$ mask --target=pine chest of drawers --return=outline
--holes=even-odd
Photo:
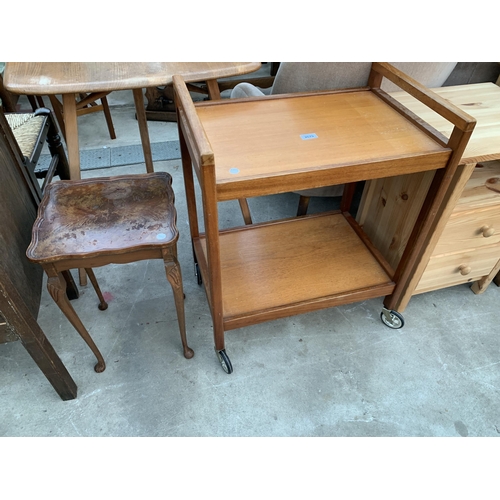
[[[419,293],[468,282],[475,282],[472,288],[475,293],[481,293],[497,273],[500,260],[500,160],[478,164],[475,168],[452,212],[438,240],[424,272],[414,292]]]

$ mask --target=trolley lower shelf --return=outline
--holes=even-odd
[[[324,214],[242,227],[219,232],[222,280],[224,329],[228,330],[279,318],[391,294],[395,286],[392,280],[393,271],[384,259],[364,235],[354,219],[347,213],[332,212]],[[210,276],[208,270],[206,240],[203,234],[194,240],[195,251],[210,305]]]

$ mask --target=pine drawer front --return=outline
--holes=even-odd
[[[454,212],[479,208],[484,208],[488,206],[500,206],[500,159],[479,164],[474,170],[461,195],[454,209]]]
[[[468,250],[474,248],[480,248],[500,243],[500,204],[499,206],[490,208],[467,211],[455,212],[451,215],[433,252],[433,256],[438,256],[455,252]]]
[[[488,274],[500,259],[500,245],[493,245],[482,248],[473,248],[465,252],[460,252],[455,254],[441,255],[431,258],[414,293],[420,293],[455,285],[475,281]]]

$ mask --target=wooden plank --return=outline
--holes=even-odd
[[[38,199],[31,190],[31,184],[21,173],[26,170],[22,165],[21,160],[13,156],[13,152],[8,146],[9,133],[13,140],[10,129],[3,116],[0,115],[0,164],[2,168],[0,187],[0,250],[1,254],[0,267],[7,269],[10,280],[19,292],[31,313],[35,317],[37,316],[41,297],[42,277],[43,273],[41,267],[28,261],[24,253],[31,240],[31,229],[37,214]]]
[[[477,84],[438,88],[433,91],[448,101],[465,110],[477,120],[474,131],[462,157],[462,163],[474,163],[500,159],[500,137],[498,133],[500,125],[500,87],[491,82]],[[451,134],[452,127],[451,123],[404,92],[391,92],[391,96],[415,113],[447,137]]]
[[[323,166],[354,165],[417,155],[422,156],[443,153],[443,148],[371,92],[360,92],[323,94],[298,97],[294,99],[250,100],[225,106],[202,106],[196,108],[199,119],[216,158],[217,185],[234,183],[241,179],[267,178],[283,174],[317,171]],[[304,134],[316,134],[317,138],[304,140]]]
[[[409,280],[405,292],[398,301],[397,306],[398,311],[403,312],[416,288],[438,241],[449,217],[463,188],[470,176],[475,164],[460,165],[455,172],[447,190],[442,200],[438,213],[435,217],[432,231],[425,246],[422,250],[420,258],[415,264],[412,275]],[[389,308],[394,309],[394,307]]]
[[[174,76],[173,83],[175,92],[176,104],[179,109],[179,116],[184,133],[187,137],[187,144],[194,149],[191,155],[192,160],[198,162],[200,166],[206,164],[210,165],[214,163],[214,158],[211,145],[203,128],[196,112],[190,95],[186,88],[184,81],[181,77]]]
[[[379,250],[379,249],[375,247],[370,239],[366,233],[362,229],[353,217],[347,212],[343,212],[344,216],[360,240],[372,254],[377,261],[384,270],[388,276],[393,277],[395,273],[393,268],[387,261]]]
[[[238,105],[239,103],[250,102],[254,102],[257,100],[264,100],[269,101],[274,100],[295,99],[298,97],[305,97],[338,94],[342,94],[362,92],[366,92],[372,90],[367,86],[363,87],[359,87],[336,89],[317,91],[298,92],[274,94],[262,96],[252,96],[248,97],[227,99],[222,101],[212,100],[193,103],[195,107],[212,107]]]
[[[198,216],[197,211],[195,189],[194,183],[193,168],[194,166],[191,157],[189,146],[186,142],[181,124],[181,120],[177,120],[178,126],[179,139],[185,191],[191,239],[197,238],[199,235]]]
[[[77,386],[69,373],[43,332],[16,288],[11,281],[5,269],[0,267],[0,309],[14,330],[26,349],[63,401],[77,398]]]
[[[247,314],[242,314],[237,316],[224,318],[224,326],[225,330],[230,330],[286,317],[320,310],[372,299],[391,294],[394,289],[394,283],[389,282],[383,284],[360,289],[325,297],[321,297],[317,299],[305,300],[299,303],[287,304],[265,310],[253,311]]]
[[[227,77],[248,73],[258,70],[261,66],[261,62],[96,62],[10,62],[5,65],[4,76],[4,86],[13,93],[24,94],[43,95],[73,93],[101,92],[117,90],[125,90],[166,85],[172,82],[173,75],[182,75],[186,81],[195,82]]]
[[[104,109],[103,108],[102,104],[97,104],[99,105],[95,106],[79,109],[77,111],[78,116],[81,116],[89,114],[96,112],[102,111]]]
[[[202,167],[200,184],[201,183],[203,187],[203,194],[202,199],[204,222],[207,241],[208,242],[206,251],[208,272],[209,278],[205,285],[211,298],[211,310],[213,325],[215,350],[220,351],[225,348],[224,336],[223,313],[222,287],[221,268],[221,256],[220,241],[218,223],[218,209],[215,170],[215,166],[213,162],[213,155],[209,154],[201,158]]]
[[[338,165],[324,165],[320,167],[307,169],[297,172],[283,172],[277,175],[259,176],[252,178],[242,178],[224,182],[218,183],[218,200],[221,201],[295,191],[303,189],[310,189],[323,186],[353,183],[363,180],[409,174],[414,172],[433,171],[443,168],[450,155],[450,150],[446,150],[426,155],[418,155],[403,157],[398,157],[387,160],[369,161],[355,165],[350,164]]]
[[[429,171],[368,181],[365,186],[356,218],[358,222],[377,248],[392,266],[396,268],[400,260],[435,173],[434,171]]]
[[[455,105],[443,98],[439,95],[397,69],[388,63],[373,63],[372,70],[381,74],[400,87],[402,90],[407,92],[423,104],[436,112],[445,119],[465,132],[473,130],[475,123],[471,116]]]
[[[433,127],[405,107],[390,95],[380,89],[374,89],[373,92],[385,102],[405,116],[421,130],[439,143],[445,148],[449,139]]]
[[[79,111],[78,115],[84,114],[82,108],[90,105],[95,108],[102,109],[102,105],[97,104],[94,102],[107,96],[111,92],[100,92],[98,93],[91,93],[84,98],[78,101],[76,106],[78,111]],[[93,112],[90,107],[90,112]]]
[[[77,387],[36,321],[41,298],[42,272],[41,267],[28,261],[25,255],[25,251],[31,240],[31,228],[36,217],[38,200],[30,190],[28,183],[21,173],[23,169],[20,158],[15,155],[9,145],[12,134],[4,118],[0,114],[0,163],[2,167],[2,181],[0,185],[0,248],[2,257],[0,261],[0,318],[4,324],[0,340],[12,340],[12,330],[21,342],[63,400],[76,398]],[[10,331],[8,337],[4,334],[7,327]]]
[[[265,311],[287,309],[293,304],[320,302],[322,297],[345,297],[350,290],[365,290],[371,287],[381,287],[386,291],[394,286],[391,279],[359,238],[342,214],[337,213],[263,224],[220,232],[220,244],[224,318],[247,317]],[[206,252],[206,243],[202,240],[201,244]]]
[[[198,264],[207,298],[208,303],[211,311],[212,307],[212,303],[211,299],[209,282],[210,278],[208,265],[207,260],[206,246],[205,237],[205,233],[200,236],[196,237],[193,241],[193,245],[196,256],[196,260]]]

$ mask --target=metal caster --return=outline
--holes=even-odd
[[[402,315],[396,311],[383,308],[380,316],[383,323],[387,326],[393,329],[401,329],[404,325],[404,319]]]
[[[228,356],[227,355],[224,349],[219,351],[216,351],[219,361],[223,369],[227,374],[231,374],[233,372],[233,368]]]
[[[202,278],[198,263],[196,263],[194,264],[195,270],[195,276],[197,280],[197,284],[200,285],[202,285]]]

